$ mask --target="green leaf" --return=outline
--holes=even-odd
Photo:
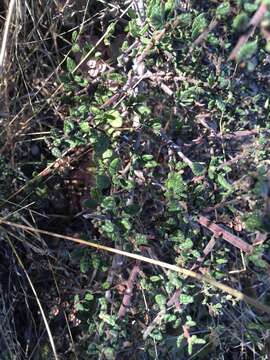
[[[165,296],[161,294],[159,294],[155,296],[155,301],[161,308],[165,306],[167,300]]]
[[[182,285],[182,283],[180,279],[179,280],[179,275],[176,273],[172,271],[170,271],[168,277],[169,277],[169,281],[173,287],[175,287],[180,288]]]
[[[252,13],[256,11],[258,7],[258,4],[256,3],[252,4],[252,3],[245,2],[244,5],[244,10],[250,13]]]
[[[226,107],[225,103],[221,100],[218,100],[218,98],[215,102],[215,103],[217,107],[221,112],[225,112],[226,111]]]
[[[187,250],[192,249],[193,245],[193,243],[191,239],[187,239],[178,246],[183,250]]]
[[[86,87],[88,84],[88,80],[80,76],[76,75],[74,77],[75,82],[82,87]]]
[[[147,11],[147,16],[150,21],[155,28],[158,29],[162,28],[164,24],[165,16],[165,7],[163,3],[158,0],[151,0],[148,2]]]
[[[108,176],[104,175],[97,175],[96,179],[96,183],[97,187],[101,190],[109,188],[111,184],[110,178]]]
[[[179,300],[181,304],[182,304],[186,305],[194,302],[194,298],[192,296],[185,294],[180,294]]]
[[[222,258],[220,258],[216,260],[216,263],[222,265],[222,264],[226,264],[228,261],[229,260]]]
[[[83,298],[87,301],[92,301],[94,298],[93,294],[89,293],[86,293],[85,297]]]
[[[115,360],[116,358],[116,356],[115,349],[114,349],[111,347],[106,347],[103,351],[104,355],[106,360]]]
[[[116,325],[116,321],[114,316],[103,313],[100,313],[99,316],[99,318],[105,322],[106,323],[114,327]]]
[[[130,215],[134,215],[139,214],[140,210],[140,206],[136,204],[132,204],[125,206],[123,209],[126,214]]]
[[[115,22],[112,23],[107,26],[107,27],[104,39],[103,41],[104,41],[105,46],[110,46],[110,39],[113,34],[115,30],[116,24]]]
[[[111,110],[106,113],[106,117],[110,125],[114,128],[118,128],[122,126],[123,122],[121,114],[116,110]]]
[[[82,303],[78,302],[79,303],[75,303],[75,307],[76,311],[84,311],[85,309]]]
[[[191,169],[194,175],[197,176],[203,176],[201,175],[205,174],[206,170],[205,163],[193,162],[191,166]]]
[[[191,35],[192,39],[196,39],[202,31],[206,29],[207,25],[207,22],[204,13],[202,13],[196,17],[193,22],[192,27],[192,33]]]
[[[263,223],[261,215],[258,213],[254,213],[250,215],[244,220],[244,221],[246,229],[250,231],[259,230],[263,228]]]
[[[125,232],[127,232],[131,230],[132,226],[132,225],[128,217],[124,217],[120,220],[120,224],[123,226],[121,230]]]
[[[190,341],[194,344],[205,344],[206,342],[205,340],[197,337],[197,335],[192,335],[190,339]]]
[[[144,105],[141,105],[137,107],[137,110],[139,114],[147,116],[146,115],[152,114],[151,113],[151,109],[148,107]]]
[[[228,14],[229,16],[230,10],[230,3],[228,2],[224,2],[218,6],[216,10],[216,15],[221,18],[226,17]]]
[[[195,335],[192,335],[192,336],[188,338],[188,352],[190,356],[192,354],[193,346],[193,345],[197,344],[197,345],[201,344],[205,344],[207,342],[203,339],[199,338]]]
[[[68,57],[66,61],[67,61],[67,69],[69,73],[73,73],[73,72],[76,67],[76,63],[72,58]]]
[[[242,46],[237,55],[236,59],[238,62],[245,61],[249,59],[254,55],[257,50],[257,40],[248,42]]]
[[[144,168],[147,169],[156,168],[154,167],[158,166],[158,163],[157,162],[153,160],[154,161],[149,161],[145,163]]]
[[[113,150],[109,148],[109,149],[106,150],[102,155],[102,159],[105,160],[111,159],[113,155]]]
[[[232,26],[235,31],[244,31],[247,27],[249,21],[249,17],[248,16],[245,12],[242,12],[239,14],[234,18]]]
[[[178,18],[179,20],[179,24],[182,26],[190,26],[188,25],[192,24],[192,14],[188,13],[183,13],[181,14],[180,14]]]
[[[93,254],[91,255],[92,259],[91,258],[93,268],[97,270],[98,269],[99,269],[101,261],[100,260],[99,256],[97,254]]]
[[[193,327],[196,326],[196,322],[192,320],[191,316],[188,315],[187,318],[187,322],[186,320],[185,325],[189,327]]]
[[[173,172],[171,173],[169,173],[168,178],[165,185],[168,191],[168,195],[174,195],[178,197],[183,197],[185,194],[186,189],[186,185],[182,178],[181,174],[180,174]]]
[[[81,129],[84,133],[88,133],[90,131],[90,127],[88,122],[87,121],[83,121],[85,122],[80,123],[80,127]]]
[[[135,242],[137,246],[146,245],[148,244],[148,241],[146,235],[137,233],[136,235],[135,233]]]
[[[267,5],[269,11],[270,1],[270,0],[262,0],[262,4],[263,2],[266,6]]]
[[[110,141],[109,137],[105,134],[101,133],[103,134],[91,134],[91,141],[93,145],[94,149],[97,154],[101,154],[105,152],[108,148],[110,145]]]
[[[139,36],[141,28],[138,26],[137,21],[136,19],[133,19],[129,21],[128,26],[128,32],[133,38],[137,38]]]
[[[51,151],[52,155],[57,158],[61,158],[62,155],[60,150],[56,147],[54,147]]]
[[[101,206],[106,209],[114,209],[116,206],[115,200],[112,196],[109,196],[105,197],[102,201]]]
[[[107,233],[114,233],[116,229],[115,225],[110,221],[108,219],[102,226],[102,230]]]
[[[102,283],[102,289],[106,290],[110,288],[110,282],[106,281]]]
[[[211,180],[213,180],[215,176],[216,171],[216,167],[215,166],[211,166],[211,163],[208,169],[208,175]]]
[[[193,344],[191,340],[190,339],[189,337],[188,340],[188,354],[191,355],[192,353],[193,348]]]
[[[64,123],[64,132],[65,134],[69,134],[73,129],[74,131],[75,125],[74,127],[74,122],[70,120],[65,120]]]
[[[78,44],[74,44],[72,47],[72,51],[73,53],[77,53],[81,51],[80,46]]]
[[[87,115],[89,110],[88,111],[88,107],[84,104],[80,106],[79,106],[77,110],[78,110],[79,113],[83,115]]]
[[[109,172],[111,176],[112,176],[116,175],[120,168],[121,164],[121,160],[118,158],[116,158],[112,160],[109,166]]]
[[[92,199],[86,199],[88,200],[84,200],[82,203],[83,207],[90,209],[95,209],[97,207],[98,203],[98,202]]]
[[[73,31],[72,34],[72,43],[76,43],[78,36],[78,32],[77,31]]]
[[[151,154],[144,154],[143,156],[142,154],[142,159],[145,161],[149,161],[153,159],[153,155]]]
[[[231,191],[233,189],[232,185],[228,182],[222,174],[218,174],[217,180],[218,182],[221,186],[223,188],[226,190]]]

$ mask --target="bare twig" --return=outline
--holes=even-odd
[[[221,137],[224,139],[228,140],[233,139],[237,139],[242,137],[246,137],[253,136],[260,134],[260,131],[257,129],[254,129],[250,130],[242,130],[236,131],[232,133],[227,133],[223,134],[219,133],[216,134],[216,137]]]
[[[228,242],[239,249],[248,254],[252,252],[253,248],[253,246],[247,243],[237,236],[231,233],[222,226],[216,224],[205,216],[199,216],[198,220],[197,220],[199,224],[205,227],[209,230],[217,237],[221,237]]]
[[[135,284],[137,280],[137,276],[140,270],[140,267],[138,262],[137,264],[135,264],[130,273],[129,278],[126,284],[126,288],[122,302],[122,303],[118,312],[118,314],[119,318],[123,318],[125,315],[130,306],[133,293],[133,289]]]

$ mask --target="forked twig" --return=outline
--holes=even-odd
[[[205,227],[211,231],[215,236],[220,237],[221,237],[228,242],[234,246],[238,248],[244,252],[249,254],[253,251],[253,246],[247,243],[237,236],[231,233],[223,227],[215,223],[206,217],[204,216],[199,216],[198,220],[197,220],[199,224]]]

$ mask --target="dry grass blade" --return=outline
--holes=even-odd
[[[152,264],[172,271],[177,272],[185,276],[190,277],[200,282],[206,283],[230,295],[238,300],[242,300],[256,309],[262,312],[266,313],[270,315],[270,307],[261,303],[257,300],[250,297],[237,290],[234,289],[229,286],[219,282],[210,277],[206,275],[202,275],[190,270],[158,260],[150,258],[137,254],[130,253],[126,251],[121,250],[103,245],[87,241],[73,237],[59,234],[23,225],[7,221],[0,219],[0,224],[1,224],[29,231],[36,233],[45,235],[56,238],[70,241],[100,250],[120,255],[140,261]]]
[[[50,328],[43,309],[40,301],[37,294],[34,286],[23,264],[21,259],[18,254],[14,246],[10,240],[8,238],[9,245],[11,246],[12,250],[16,257],[18,261],[18,262],[23,270],[31,288],[34,295],[39,308],[43,319],[48,336],[55,359],[57,360],[59,359],[57,354],[55,344],[51,333]]]
[[[5,56],[7,47],[8,39],[8,35],[10,27],[11,20],[14,13],[15,3],[16,5],[16,0],[11,0],[9,4],[7,16],[6,20],[5,25],[2,42],[0,54],[0,75],[3,73],[4,67]]]

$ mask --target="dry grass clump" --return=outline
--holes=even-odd
[[[85,32],[93,22],[93,16],[89,12],[90,1],[65,1],[59,0],[31,1],[12,0],[0,2],[0,81],[0,153],[2,170],[1,203],[1,216],[10,216],[15,210],[23,220],[24,212],[33,219],[38,214],[30,212],[31,204],[24,204],[20,205],[18,201],[7,201],[11,194],[15,194],[19,188],[28,182],[27,172],[31,179],[33,169],[32,165],[28,171],[26,163],[30,162],[33,154],[42,165],[43,149],[46,155],[46,141],[50,136],[49,131],[61,119],[58,109],[57,96],[62,94],[55,92],[59,86],[59,76],[63,71],[64,63],[70,51],[70,44],[72,31]],[[23,280],[24,276],[14,264],[18,261],[14,253],[9,252],[10,261],[6,262],[7,250],[5,242],[1,240],[0,255],[1,271],[5,280],[9,279],[8,283],[1,279],[0,298],[0,359],[27,359],[34,358],[38,353],[46,331],[36,319],[38,310],[32,297],[29,284]],[[31,261],[35,262],[40,250],[44,256],[44,246],[38,242],[34,248],[27,245],[29,257],[34,256]],[[18,232],[12,234],[18,239],[29,242]],[[39,358],[50,354],[50,350],[43,349]],[[19,256],[23,255],[25,248],[18,246]],[[8,173],[10,177],[8,182],[5,177]],[[8,235],[4,231],[3,239]],[[23,261],[29,262],[24,257]]]
[[[11,154],[14,153],[17,142],[27,141],[28,133],[38,137],[50,129],[50,115],[47,110],[49,102],[53,112],[57,115],[57,102],[51,96],[58,87],[57,81],[62,70],[62,66],[70,50],[71,31],[77,30],[81,32],[87,30],[93,21],[88,11],[90,1],[63,1],[49,0],[44,2],[34,1],[29,2],[17,0],[9,3],[1,12],[0,26],[3,32],[1,55],[1,115],[2,121],[1,152],[7,151]]]

